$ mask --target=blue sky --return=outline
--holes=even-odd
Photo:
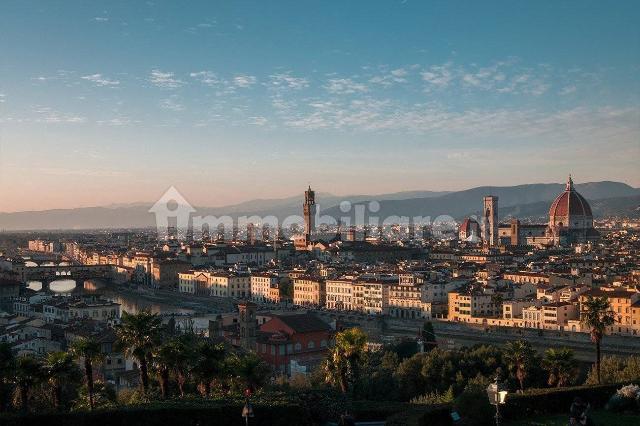
[[[640,2],[541,1],[214,1],[4,1],[0,7],[0,211],[101,205],[157,199],[167,187],[175,185],[193,204],[220,205],[256,198],[283,197],[301,192],[309,182],[320,191],[339,194],[374,193],[416,189],[453,190],[477,186],[563,181],[570,171],[577,181],[620,180],[640,187],[640,29]]]

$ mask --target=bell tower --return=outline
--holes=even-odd
[[[483,210],[482,227],[483,243],[487,246],[494,247],[499,245],[498,222],[498,196],[485,196],[483,199]]]
[[[256,342],[256,332],[257,326],[256,311],[257,305],[249,301],[243,301],[238,304],[239,314],[240,345],[244,348],[250,350],[255,350]]]
[[[309,186],[307,191],[305,191],[305,199],[303,207],[303,211],[305,224],[305,236],[308,243],[311,239],[311,235],[315,230],[315,216],[316,212],[315,193]]]

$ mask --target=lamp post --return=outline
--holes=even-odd
[[[496,378],[494,383],[491,383],[487,388],[487,393],[490,403],[496,407],[496,412],[495,416],[496,426],[500,426],[501,416],[499,410],[499,406],[505,404],[508,392],[504,386],[498,382],[498,378]]]
[[[251,402],[250,404],[249,399],[247,396],[245,404],[242,411],[242,417],[243,417],[245,421],[245,425],[249,426],[249,418],[253,418],[254,416],[253,408]]]

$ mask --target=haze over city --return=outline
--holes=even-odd
[[[0,212],[6,212],[154,201],[173,185],[194,205],[221,206],[257,198],[276,198],[297,195],[310,183],[318,190],[339,195],[370,194],[408,190],[459,190],[484,185],[511,185],[542,182],[563,183],[570,172],[578,182],[610,180],[640,187],[640,29],[640,5],[636,2],[468,2],[404,2],[188,2],[154,2],[4,1],[0,8]]]
[[[384,426],[640,426],[640,132],[640,1],[617,0],[0,0],[0,426]]]

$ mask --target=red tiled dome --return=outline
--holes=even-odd
[[[582,216],[592,217],[592,212],[588,202],[574,189],[572,181],[570,177],[565,191],[558,196],[552,204],[549,213],[550,218],[553,223],[553,217]]]

